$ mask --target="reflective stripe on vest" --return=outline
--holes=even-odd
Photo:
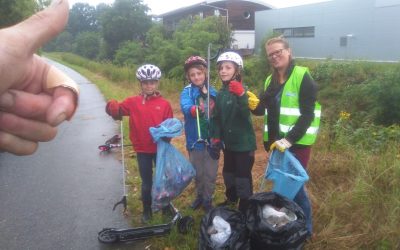
[[[280,107],[279,126],[280,132],[285,136],[293,127],[297,121],[300,116],[299,99],[299,95],[301,83],[306,72],[308,72],[308,68],[305,67],[295,66],[290,77],[287,81],[283,89],[281,99]],[[307,130],[304,136],[298,140],[295,144],[311,145],[315,142],[317,135],[320,123],[321,112],[321,108],[320,104],[316,101],[314,112],[314,118],[310,126]],[[266,109],[264,123],[264,141],[268,141],[268,128],[267,124],[268,114]],[[269,85],[271,81],[272,76],[270,75],[266,80],[264,90],[266,90]]]

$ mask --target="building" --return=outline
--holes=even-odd
[[[255,12],[273,8],[273,6],[260,2],[262,1],[227,0],[219,1],[206,1],[193,5],[175,10],[159,15],[158,18],[162,18],[163,23],[169,31],[175,30],[180,21],[180,20],[197,16],[204,18],[208,16],[215,15],[225,18],[227,23],[232,28],[234,41],[232,45],[232,48],[237,50],[246,49],[253,51],[255,43]]]
[[[378,61],[393,61],[398,62],[400,58],[400,31],[399,27],[400,21],[400,0],[332,0],[325,2],[286,8],[261,11],[256,13],[255,22],[256,52],[260,52],[263,39],[274,32],[282,33],[291,45],[295,57],[320,58],[345,59],[354,59]]]

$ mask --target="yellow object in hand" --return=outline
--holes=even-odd
[[[256,109],[256,108],[260,101],[256,95],[250,91],[245,92],[247,93],[248,97],[248,106],[250,110],[252,110]]]

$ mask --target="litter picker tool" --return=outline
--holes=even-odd
[[[122,204],[124,208],[123,213],[126,214],[127,212],[127,201],[126,186],[125,165],[124,154],[123,129],[123,120],[120,121],[121,139],[121,149],[122,163],[122,167],[123,185],[123,196],[121,200],[114,205],[113,210],[114,211],[118,205]]]
[[[196,102],[195,100],[196,112],[196,117],[197,127],[198,137],[197,141],[193,143],[192,148],[194,148],[194,146],[198,143],[205,143],[207,147],[208,145],[208,144],[207,140],[203,139],[201,133],[200,125],[199,112],[199,107],[196,103]]]
[[[219,48],[217,52],[214,56],[211,56],[211,53],[212,43],[210,43],[208,44],[207,55],[207,90],[211,89],[210,88],[210,64],[211,60],[215,60],[219,55],[222,50],[222,48]],[[210,91],[207,91],[207,118],[210,119]]]

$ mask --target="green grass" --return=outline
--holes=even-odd
[[[353,128],[350,123],[339,121],[335,124],[323,124],[317,143],[313,148],[312,158],[309,167],[310,181],[307,185],[313,206],[314,231],[316,235],[314,240],[306,245],[306,249],[377,249],[381,250],[400,249],[400,129],[398,125],[386,128],[367,124],[362,127]],[[96,63],[71,55],[67,57],[63,54],[51,54],[52,58],[59,60],[78,71],[99,87],[106,99],[114,98],[120,100],[134,93],[138,93],[138,84],[125,72],[125,78],[116,80],[116,73],[105,71],[103,67],[112,68],[109,64],[104,65]],[[200,211],[192,211],[187,208],[194,197],[194,187],[192,183],[173,203],[184,215],[192,215],[195,219],[194,231],[187,235],[181,235],[174,229],[170,235],[147,240],[146,245],[151,245],[151,249],[197,249],[199,233],[200,220],[204,213]],[[126,149],[127,177],[129,188],[128,204],[130,210],[132,226],[140,226],[141,207],[140,196],[140,179],[134,156],[130,149]],[[167,99],[178,103],[178,94],[183,87],[182,83],[173,80],[163,79],[161,88]],[[217,183],[214,204],[223,200],[224,190],[222,183]],[[151,224],[165,223],[169,220],[157,214]],[[253,118],[255,127],[259,128],[263,126],[261,118]],[[381,65],[374,67],[368,64],[369,69],[378,71],[383,69]],[[255,179],[254,190],[258,191],[259,179]],[[343,77],[343,72],[335,72],[335,75]],[[327,104],[325,110],[336,103]],[[114,77],[111,81],[105,76]],[[183,150],[182,146],[176,145],[179,149]],[[351,80],[358,79],[355,75]],[[364,71],[360,77],[365,77]],[[372,71],[367,74],[377,74]],[[360,64],[353,66],[359,68]],[[91,70],[86,69],[90,65]],[[124,129],[127,131],[127,123]]]

